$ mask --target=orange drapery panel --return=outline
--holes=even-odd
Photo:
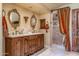
[[[59,19],[59,23],[60,27],[59,25],[60,29],[60,32],[63,34],[65,34],[65,49],[68,51],[70,51],[70,44],[69,31],[69,24],[70,18],[69,20],[70,12],[70,8],[68,7],[64,7],[66,8],[62,8],[58,10]]]
[[[8,36],[8,32],[7,23],[5,17],[6,16],[2,16],[2,21],[3,31],[3,35],[4,37]]]

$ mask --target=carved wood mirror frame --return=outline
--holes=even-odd
[[[15,30],[18,26],[19,26],[20,22],[20,16],[19,12],[15,9],[13,9],[9,11],[8,14],[8,18],[11,25]],[[11,14],[12,12],[17,14],[18,16],[18,21],[12,22],[11,21],[10,16],[11,18]],[[16,28],[15,27],[14,25],[16,24],[17,22]]]
[[[34,16],[36,15],[32,15],[30,22],[31,27],[34,29],[36,25],[37,21],[36,17]]]

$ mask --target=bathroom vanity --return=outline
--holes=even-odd
[[[33,54],[38,51],[44,48],[44,34],[40,33],[33,33],[31,34],[20,35],[10,36],[6,37],[5,42],[5,55],[8,56],[27,56]]]
[[[9,34],[6,36],[4,35],[4,39],[5,43],[4,41],[5,49],[5,53],[3,53],[7,56],[27,56],[33,54],[38,51],[42,49],[43,47],[44,49],[44,34],[40,33],[38,32],[40,31],[35,30],[35,26],[37,25],[37,19],[35,15],[32,15],[31,19],[30,20],[30,27],[32,28],[29,28],[33,30],[28,32],[27,30],[23,30],[28,28],[23,26],[24,28],[21,27],[19,31],[18,28],[20,26],[21,22],[20,23],[21,17],[19,16],[21,16],[17,9],[13,9],[9,11],[8,14],[8,20],[12,27],[12,29],[9,33],[8,28],[7,30]],[[28,23],[27,25],[29,25]],[[5,34],[5,32],[3,33]]]

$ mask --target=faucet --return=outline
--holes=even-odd
[[[20,30],[22,31],[17,31],[16,29],[16,31],[12,33],[12,35],[23,34],[24,29]]]
[[[19,34],[23,34],[24,29],[22,29],[19,33]]]
[[[19,31],[16,30],[15,33],[17,35]]]

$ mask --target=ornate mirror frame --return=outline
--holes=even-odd
[[[16,9],[13,9],[9,11],[8,14],[8,18],[11,25],[15,30],[19,25],[20,23],[20,15]],[[10,16],[12,12],[16,13],[19,17],[18,16],[18,21],[12,22],[11,21]],[[15,24],[17,24],[16,26],[15,28]]]
[[[32,15],[30,22],[31,27],[34,29],[36,25],[37,21],[36,17],[34,16],[36,15]]]

